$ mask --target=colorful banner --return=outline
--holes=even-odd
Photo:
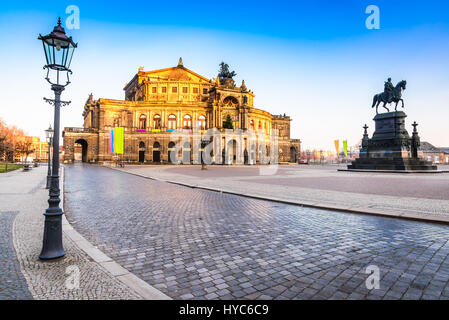
[[[124,152],[124,128],[120,127],[116,127],[118,128],[114,128],[113,137],[113,150],[115,154],[123,154]]]
[[[109,135],[109,149],[111,154],[115,153],[114,152],[114,145],[113,141],[114,137],[113,130],[110,130]]]
[[[344,140],[343,143],[344,152],[346,157],[348,157],[347,146],[347,140]]]
[[[339,140],[334,140],[334,142],[337,154],[337,158],[339,155]]]

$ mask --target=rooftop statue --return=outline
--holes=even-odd
[[[221,81],[224,82],[224,80],[229,79],[233,79],[234,75],[235,77],[236,75],[235,71],[230,72],[229,69],[229,65],[223,62],[221,62],[220,65],[219,76]]]
[[[373,99],[373,103],[372,108],[376,107],[376,114],[378,114],[378,107],[381,102],[383,102],[382,108],[383,106],[389,113],[389,109],[386,106],[387,103],[390,104],[394,101],[396,103],[395,107],[395,111],[397,111],[397,106],[400,100],[402,103],[402,108],[404,108],[404,102],[402,98],[402,91],[406,89],[407,82],[404,80],[401,81],[394,87],[391,81],[391,78],[388,78],[384,85],[384,92],[375,95]]]

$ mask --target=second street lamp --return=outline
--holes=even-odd
[[[51,126],[51,124],[48,129],[45,130],[47,143],[48,143],[48,161],[47,180],[46,189],[48,189],[50,188],[51,180],[51,146],[53,138],[53,132],[54,132]]]
[[[49,198],[48,202],[49,206],[44,214],[45,220],[42,252],[38,258],[45,260],[56,259],[65,256],[62,240],[62,218],[63,212],[59,205],[61,200],[60,198],[59,177],[59,144],[60,122],[60,107],[68,104],[71,102],[61,101],[61,94],[69,83],[69,74],[71,74],[70,65],[74,51],[77,46],[73,41],[71,37],[67,37],[64,29],[61,25],[61,20],[59,17],[58,24],[49,35],[45,36],[39,35],[38,39],[42,41],[46,60],[46,64],[44,68],[48,70],[46,80],[50,83],[55,95],[55,99],[48,99],[44,98],[44,100],[54,106],[54,127],[53,142],[52,171],[50,185]],[[67,78],[66,84],[60,84],[60,74],[66,74]],[[50,71],[52,75],[53,80],[50,79]]]
[[[207,170],[207,168],[205,160],[205,149],[208,143],[207,140],[203,139],[201,141],[201,150],[200,154],[201,158],[201,170]]]

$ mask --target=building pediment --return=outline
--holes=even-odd
[[[139,74],[142,78],[148,78],[150,81],[152,78],[179,81],[203,82],[210,82],[210,80],[182,66],[175,67],[163,69],[150,71]]]

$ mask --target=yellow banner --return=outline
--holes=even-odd
[[[120,127],[116,128],[114,128],[114,140],[113,138],[114,146],[114,153],[117,154],[123,154],[124,146],[124,128]]]

